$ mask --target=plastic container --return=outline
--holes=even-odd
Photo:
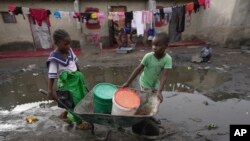
[[[124,88],[117,90],[112,99],[113,104],[112,109],[111,115],[134,115],[140,105],[140,99],[139,95],[132,90],[127,88]]]
[[[108,83],[98,83],[100,84],[95,85],[93,89],[94,97],[94,112],[97,113],[101,113],[110,114],[112,109],[112,98],[114,94],[117,90],[117,87],[115,85]]]

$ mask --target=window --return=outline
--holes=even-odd
[[[1,12],[1,13],[4,23],[17,23],[15,16],[10,14],[11,13],[5,12]]]

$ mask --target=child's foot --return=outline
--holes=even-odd
[[[76,129],[84,130],[91,129],[91,124],[85,121],[80,122],[82,123],[76,125]]]
[[[62,119],[66,119],[67,117],[67,111],[65,111],[59,115],[59,118]]]

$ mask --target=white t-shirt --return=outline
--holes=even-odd
[[[73,72],[77,71],[77,68],[76,63],[78,60],[76,56],[73,52],[72,49],[69,49],[69,54],[67,59],[62,59],[62,58],[58,52],[56,53],[55,51],[51,53],[50,57],[48,59],[48,74],[48,78],[58,78],[58,75],[63,71]]]

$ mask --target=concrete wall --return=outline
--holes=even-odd
[[[191,24],[185,26],[185,30],[182,35],[183,39],[188,39],[196,37],[219,43],[225,43],[231,40],[238,41],[244,38],[250,38],[250,0],[211,0],[210,8],[206,9],[200,7],[200,12],[196,13],[193,12],[191,16]],[[172,6],[173,2],[158,0],[156,5]],[[160,31],[168,31],[167,25],[166,27],[157,28]],[[186,3],[191,0],[183,0],[177,3]]]
[[[13,24],[3,23],[2,18],[0,18],[0,33],[1,31],[0,38],[0,44],[1,44],[18,41],[28,41],[33,42],[29,21],[28,22],[27,18],[24,20],[21,14],[16,16],[17,21],[18,22]],[[52,11],[56,10],[57,9],[59,10],[72,11],[74,10],[73,5],[73,1],[66,1],[60,2],[60,6],[59,7],[59,2],[51,1],[41,1],[27,0],[23,1],[17,0],[13,0],[11,1],[1,1],[0,7],[0,11],[7,11],[7,5],[12,5],[28,7],[33,8],[41,8],[48,9]],[[73,39],[75,40],[79,40],[79,37],[77,33],[76,26],[76,22],[74,21],[62,20],[58,20],[54,19],[51,15],[50,19],[51,25],[51,32],[52,34],[54,30],[58,28],[62,28],[68,31]]]

